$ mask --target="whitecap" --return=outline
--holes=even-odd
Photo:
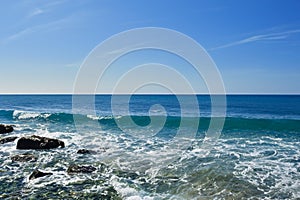
[[[13,114],[13,118],[16,119],[24,120],[25,119],[33,119],[41,117],[46,119],[47,118],[52,115],[48,113],[44,113],[34,112],[26,111],[14,110]]]

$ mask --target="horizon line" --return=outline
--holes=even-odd
[[[108,93],[81,93],[77,94],[73,93],[0,93],[0,95],[300,95],[300,93],[224,93],[226,94],[218,93],[176,93],[178,94],[170,93],[136,93],[132,94],[126,93],[114,93],[116,94]]]

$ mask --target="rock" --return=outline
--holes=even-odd
[[[95,154],[96,152],[92,150],[83,149],[79,149],[77,152],[77,154]]]
[[[0,124],[0,134],[3,134],[12,132],[14,129],[13,130],[13,126],[9,125],[6,125]]]
[[[18,138],[19,137],[12,136],[11,137],[7,137],[3,138],[0,139],[0,144],[9,143],[7,142],[12,142]]]
[[[38,170],[34,170],[32,174],[29,176],[29,180],[35,179],[41,177],[51,175],[54,173],[46,172],[42,172]]]
[[[91,173],[96,170],[96,168],[92,166],[82,166],[76,165],[72,165],[68,167],[67,172],[68,173],[70,174],[75,173]]]
[[[85,149],[79,149],[77,152],[77,154],[90,154],[91,152],[89,150]]]
[[[11,157],[11,160],[17,162],[35,162],[37,159],[37,157],[31,154],[19,154],[21,155],[16,155]]]
[[[113,173],[120,177],[134,180],[135,179],[136,179],[140,176],[135,172],[128,172],[120,170],[114,169],[113,168],[112,173]]]
[[[56,148],[60,147],[63,148],[65,147],[64,142],[57,139],[53,139],[45,137],[35,136],[37,135],[33,135],[28,137],[23,137],[18,140],[16,149],[47,149]]]

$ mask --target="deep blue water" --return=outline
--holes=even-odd
[[[275,118],[300,119],[300,95],[229,95],[227,98],[227,116],[250,118]],[[10,110],[31,111],[55,113],[72,113],[72,95],[0,95],[0,110]],[[173,95],[135,95],[131,97],[130,106],[132,115],[148,115],[148,110],[150,106],[158,103],[165,107],[169,115],[180,116],[180,109],[178,99]],[[99,115],[106,116],[111,114],[110,107],[111,99],[111,95],[96,95],[95,99],[96,101],[96,110]],[[206,95],[198,95],[197,97],[202,114],[206,114],[210,112],[210,96]]]
[[[300,95],[230,95],[226,97],[227,102],[225,123],[220,134],[210,145],[209,152],[204,151],[204,142],[208,132],[210,122],[218,117],[211,117],[211,98],[207,95],[197,95],[199,110],[191,103],[190,96],[158,95],[132,95],[128,104],[122,101],[125,96],[116,96],[121,100],[114,103],[114,112],[112,112],[111,95],[95,95],[95,114],[83,107],[75,112],[72,108],[72,95],[0,95],[0,124],[15,124],[15,132],[1,136],[15,135],[19,136],[35,134],[62,139],[66,144],[65,150],[29,151],[39,157],[38,162],[17,164],[10,160],[10,156],[24,152],[15,149],[16,142],[0,145],[0,198],[9,198],[13,196],[40,198],[46,191],[55,198],[83,194],[87,197],[96,198],[111,186],[122,199],[136,198],[141,199],[197,199],[201,198],[214,199],[250,199],[296,199],[300,197]],[[64,172],[71,163],[89,164],[99,168],[94,174],[70,176]],[[53,176],[31,181],[27,178],[34,168],[54,172]],[[190,135],[188,144],[181,148],[174,148],[182,144],[175,140],[178,130],[182,130],[184,134]],[[100,152],[94,155],[80,156],[75,153],[80,148],[86,148]],[[105,164],[107,171],[100,170],[100,163]],[[186,106],[182,113],[182,101]],[[135,124],[130,124],[131,119]]]

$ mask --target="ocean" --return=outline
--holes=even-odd
[[[65,142],[65,148],[45,150],[16,150],[17,140],[0,145],[0,199],[196,199],[300,199],[300,95],[227,95],[226,117],[224,125],[209,147],[209,151],[205,151],[205,142],[210,122],[219,116],[211,116],[212,110],[210,95],[196,95],[198,110],[188,104],[190,96],[160,95],[132,95],[127,106],[122,100],[112,105],[112,95],[96,95],[93,111],[83,109],[72,109],[72,95],[0,95],[0,124],[14,124],[14,132],[0,135],[0,137],[36,135],[59,139]],[[67,174],[67,168],[73,164],[94,166],[96,170],[90,173]],[[37,162],[15,162],[10,159],[13,155],[31,153],[37,157]],[[30,180],[29,177],[34,169],[53,173],[52,175]],[[192,137],[175,139],[179,129]],[[78,149],[87,149],[95,152],[91,154],[77,154]],[[179,98],[188,105],[183,113]],[[122,99],[124,95],[118,95],[116,99]]]

